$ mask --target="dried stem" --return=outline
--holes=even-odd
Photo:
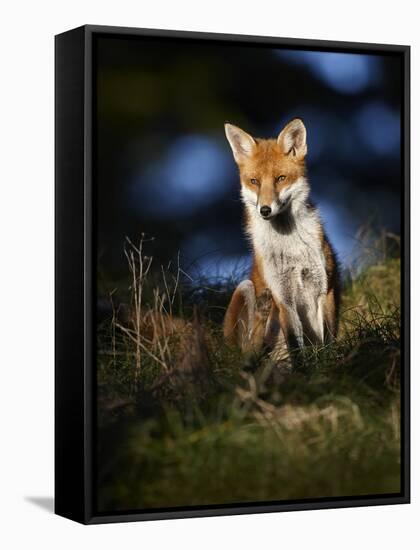
[[[172,361],[172,355],[170,342],[175,330],[173,311],[173,306],[179,287],[181,273],[179,253],[177,260],[177,272],[169,285],[168,273],[161,266],[161,274],[164,293],[160,292],[159,288],[153,289],[153,303],[151,307],[145,308],[144,299],[144,290],[147,278],[154,258],[144,255],[144,249],[145,237],[142,233],[139,243],[135,245],[127,236],[124,251],[130,275],[131,311],[128,320],[124,323],[119,320],[111,296],[112,312],[112,332],[114,356],[115,358],[115,329],[118,328],[134,344],[135,376],[136,383],[142,368],[142,356],[147,355],[155,361],[168,372]],[[146,336],[145,331],[150,337]]]

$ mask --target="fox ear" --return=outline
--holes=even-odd
[[[248,134],[244,131],[237,127],[231,124],[227,123],[225,125],[225,130],[226,136],[232,149],[234,157],[237,163],[241,162],[247,157],[251,154],[253,149],[256,144],[255,140]]]
[[[298,158],[303,159],[307,152],[306,133],[306,129],[302,120],[298,118],[295,118],[286,125],[280,133],[277,139],[278,144],[281,145],[285,154],[290,154]]]

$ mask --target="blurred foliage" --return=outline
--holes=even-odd
[[[166,263],[181,251],[184,268],[203,254],[210,254],[210,260],[246,255],[248,250],[241,231],[242,212],[236,167],[224,135],[223,123],[228,120],[257,136],[274,138],[287,120],[295,116],[303,117],[308,131],[308,164],[314,199],[319,203],[333,244],[345,263],[354,232],[359,225],[371,220],[395,233],[399,233],[399,208],[395,207],[400,195],[399,122],[401,98],[399,57],[311,52],[276,49],[270,47],[199,41],[115,38],[99,38],[96,47],[96,150],[95,177],[97,184],[98,265],[105,279],[117,279],[124,276],[125,266],[122,250],[125,235],[135,237],[141,230],[156,238],[154,253],[158,263]],[[364,85],[348,92],[331,84],[345,72],[350,83],[359,79],[361,67]],[[201,245],[194,246],[190,239],[199,236]],[[197,157],[203,160],[196,166],[192,160]]]

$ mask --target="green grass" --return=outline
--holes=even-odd
[[[306,349],[296,366],[289,369],[275,364],[265,355],[243,357],[238,351],[227,348],[222,339],[220,319],[212,313],[213,295],[204,298],[192,324],[201,328],[195,340],[187,340],[191,358],[186,362],[181,333],[171,337],[170,345],[176,350],[168,360],[169,373],[150,355],[143,353],[140,373],[136,372],[132,342],[117,329],[113,333],[108,319],[99,329],[98,399],[98,507],[103,511],[262,501],[397,493],[400,489],[400,287],[400,262],[395,255],[377,261],[345,285],[339,338],[331,345],[318,349]],[[184,317],[190,327],[194,311],[180,288],[184,295],[182,310],[173,313]],[[230,292],[217,289],[217,308],[226,307]]]

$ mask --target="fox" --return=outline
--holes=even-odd
[[[249,279],[241,281],[234,291],[224,317],[223,328],[224,338],[229,345],[238,345],[243,352],[259,350],[264,347],[274,349],[278,346],[284,346],[289,351],[302,349],[306,345],[324,345],[337,337],[340,300],[340,271],[336,254],[327,236],[318,210],[310,198],[310,189],[306,167],[307,143],[307,131],[302,119],[295,118],[286,124],[275,139],[255,138],[232,123],[225,123],[225,133],[238,168],[245,216],[245,233],[251,243],[252,253],[252,265]]]

